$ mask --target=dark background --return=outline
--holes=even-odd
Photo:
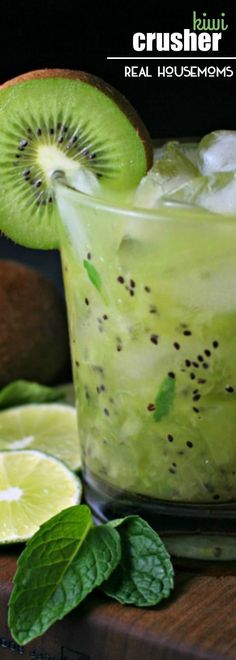
[[[236,129],[235,87],[236,61],[211,62],[211,64],[230,65],[235,69],[235,75],[231,78],[151,78],[124,78],[124,62],[107,61],[106,57],[110,55],[132,55],[132,34],[137,31],[148,32],[179,31],[192,26],[192,12],[196,9],[198,16],[204,11],[211,17],[218,17],[223,10],[230,28],[224,34],[219,55],[224,56],[236,56],[236,10],[231,2],[177,2],[174,6],[169,0],[157,2],[141,0],[96,2],[73,0],[43,0],[39,2],[20,0],[9,0],[1,6],[0,17],[1,22],[0,43],[0,83],[25,71],[47,67],[74,68],[94,73],[113,85],[126,95],[141,115],[153,137],[200,135],[218,128]],[[44,269],[50,277],[58,281],[59,261],[56,253],[43,253],[21,249],[5,239],[0,238],[0,258],[14,257]],[[163,64],[191,64],[187,62],[166,62],[163,56]],[[151,64],[153,71],[160,62]],[[202,67],[210,62],[198,62]]]

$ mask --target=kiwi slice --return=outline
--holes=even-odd
[[[117,91],[95,76],[83,72],[55,69],[46,69],[27,73],[9,81],[0,87],[0,229],[15,241],[29,247],[50,248],[57,247],[57,215],[52,178],[53,171],[59,170],[71,172],[81,167],[94,175],[101,185],[119,191],[135,187],[152,163],[152,149],[150,137],[143,123],[129,102]]]

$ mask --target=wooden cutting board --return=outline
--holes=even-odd
[[[173,596],[156,608],[144,609],[122,606],[108,599],[97,591],[96,596],[88,597],[84,603],[62,621],[54,625],[44,636],[23,648],[14,643],[7,627],[7,605],[18,552],[11,548],[0,551],[0,660],[11,660],[20,656],[24,659],[45,660],[190,660],[198,659],[213,660],[236,659],[236,563],[220,564],[207,563],[201,566],[193,565],[176,567],[176,588]]]

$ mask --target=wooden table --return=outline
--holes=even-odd
[[[0,552],[0,660],[10,660],[21,657],[28,659],[45,660],[189,660],[197,659],[212,660],[236,659],[236,563],[222,564],[207,563],[200,567],[193,564],[187,568],[183,566],[176,567],[176,587],[173,596],[156,608],[144,609],[122,606],[106,598],[98,591],[95,596],[88,597],[84,603],[62,621],[56,624],[41,638],[36,640],[22,649],[12,642],[6,623],[7,611],[7,602],[10,594],[12,577],[15,570],[17,554],[13,548]]]

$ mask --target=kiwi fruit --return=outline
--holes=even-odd
[[[13,381],[20,379],[32,380],[44,384],[48,384],[66,379],[70,371],[69,344],[64,300],[53,284],[40,273],[34,269],[14,261],[0,260],[0,388]]]
[[[58,247],[57,228],[58,218],[52,176],[53,172],[59,170],[65,172],[83,168],[94,175],[101,186],[120,191],[134,188],[152,164],[152,145],[147,131],[139,116],[124,96],[100,79],[85,72],[56,69],[45,69],[24,74],[7,82],[0,87],[0,229],[17,242],[29,247],[49,248]]]

